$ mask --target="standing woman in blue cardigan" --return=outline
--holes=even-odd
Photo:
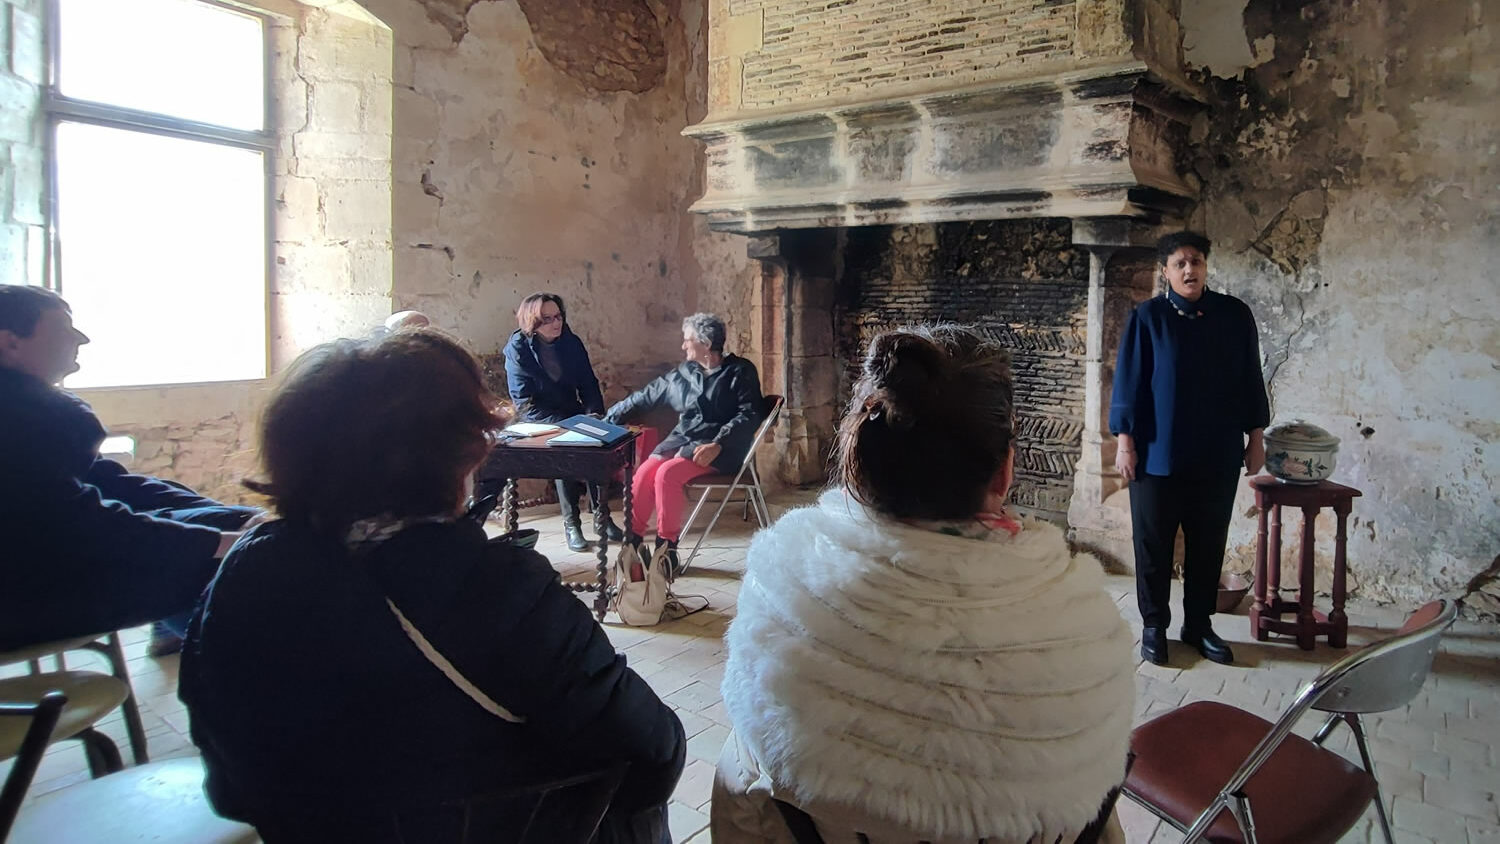
[[[1212,661],[1227,664],[1233,660],[1231,649],[1212,631],[1211,623],[1240,467],[1249,475],[1259,471],[1264,461],[1263,428],[1269,423],[1269,406],[1260,364],[1257,326],[1250,308],[1238,298],[1206,289],[1207,261],[1211,245],[1206,236],[1181,231],[1159,240],[1156,254],[1167,291],[1139,305],[1131,315],[1122,336],[1114,382],[1109,424],[1118,441],[1115,468],[1129,482],[1138,603],[1143,623],[1141,657],[1158,665],[1167,663],[1166,631],[1171,620],[1169,590],[1175,540],[1179,525],[1184,533],[1183,614],[1181,640]]]
[[[583,343],[567,324],[565,303],[554,293],[538,292],[525,297],[517,310],[518,330],[511,335],[504,349],[505,366],[510,397],[517,406],[522,422],[555,423],[580,414],[603,414],[604,406],[600,386]],[[556,483],[569,550],[586,552],[590,547],[581,530],[579,499],[585,488],[584,481],[559,479]],[[624,534],[611,518],[606,520],[605,534],[612,541],[620,541]],[[604,493],[597,484],[587,484],[591,503],[596,504]]]

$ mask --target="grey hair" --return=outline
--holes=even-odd
[[[706,344],[714,353],[723,353],[727,333],[725,323],[716,315],[709,313],[696,313],[684,319],[682,325],[684,331],[690,332],[697,341]]]

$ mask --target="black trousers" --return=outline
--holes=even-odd
[[[581,525],[579,507],[579,501],[586,488],[590,497],[590,513],[600,499],[602,492],[598,484],[588,483],[576,480],[559,480],[555,481],[561,510],[565,525]]]
[[[1208,629],[1215,605],[1239,472],[1236,467],[1220,473],[1194,477],[1141,475],[1130,483],[1130,494],[1138,604],[1144,627],[1167,628],[1171,622],[1170,589],[1175,539],[1180,526],[1184,536],[1183,629],[1197,633]]]

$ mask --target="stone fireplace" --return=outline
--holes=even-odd
[[[1071,244],[1068,219],[1024,219],[853,228],[845,235],[843,270],[837,282],[834,318],[836,353],[840,362],[839,405],[844,405],[860,372],[863,350],[877,333],[906,324],[950,321],[977,326],[1010,351],[1017,407],[1016,481],[1011,500],[1023,509],[1060,522],[1066,519],[1083,428],[1087,305],[1089,259],[1087,250]]]
[[[1200,107],[1182,72],[1174,0],[935,0],[915,4],[878,0],[710,0],[710,113],[687,132],[706,146],[706,191],[694,208],[716,230],[746,234],[749,255],[763,262],[753,329],[767,391],[786,395],[786,412],[775,438],[775,474],[790,484],[824,481],[833,432],[870,336],[901,324],[947,320],[978,325],[1010,348],[1018,393],[1017,506],[1069,526],[1072,538],[1109,560],[1128,558],[1129,528],[1106,428],[1114,349],[1128,309],[1153,292],[1150,244],[1164,230],[1178,228],[1196,198],[1198,183],[1183,163],[1191,124]]]

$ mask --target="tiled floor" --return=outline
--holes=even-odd
[[[1498,844],[1500,834],[1500,629],[1460,621],[1448,635],[1423,693],[1406,709],[1367,719],[1377,770],[1399,842]],[[669,810],[675,841],[705,844],[713,767],[730,726],[718,691],[723,669],[722,635],[733,615],[751,524],[740,522],[738,508],[729,509],[713,544],[675,586],[679,594],[705,596],[711,609],[655,628],[629,628],[607,621],[610,639],[629,656],[630,663],[680,715],[689,736],[688,764]],[[1140,720],[1194,700],[1223,700],[1273,720],[1304,682],[1342,653],[1322,645],[1308,654],[1288,642],[1251,642],[1243,614],[1219,617],[1216,629],[1235,646],[1237,665],[1219,666],[1202,660],[1183,646],[1174,647],[1170,666],[1141,665],[1137,671],[1136,719]],[[154,758],[193,753],[187,737],[186,714],[175,696],[177,658],[154,660],[144,657],[145,631],[127,631],[126,647]],[[590,576],[591,558],[562,549],[559,518],[531,510],[522,525],[542,530],[541,548],[569,578]],[[71,742],[52,747],[38,774],[33,796],[86,779],[84,755]],[[1350,646],[1364,644],[1399,626],[1404,613],[1388,608],[1352,607]],[[1121,802],[1121,817],[1131,844],[1177,842],[1181,837],[1126,800]],[[1112,576],[1108,585],[1127,619],[1138,625],[1132,579]],[[1345,841],[1380,841],[1372,809]],[[127,745],[121,720],[117,714],[102,726],[124,749]],[[1355,759],[1347,730],[1340,730],[1329,743]],[[71,667],[86,667],[91,655],[70,659]],[[1309,733],[1318,722],[1308,717],[1298,732]]]

